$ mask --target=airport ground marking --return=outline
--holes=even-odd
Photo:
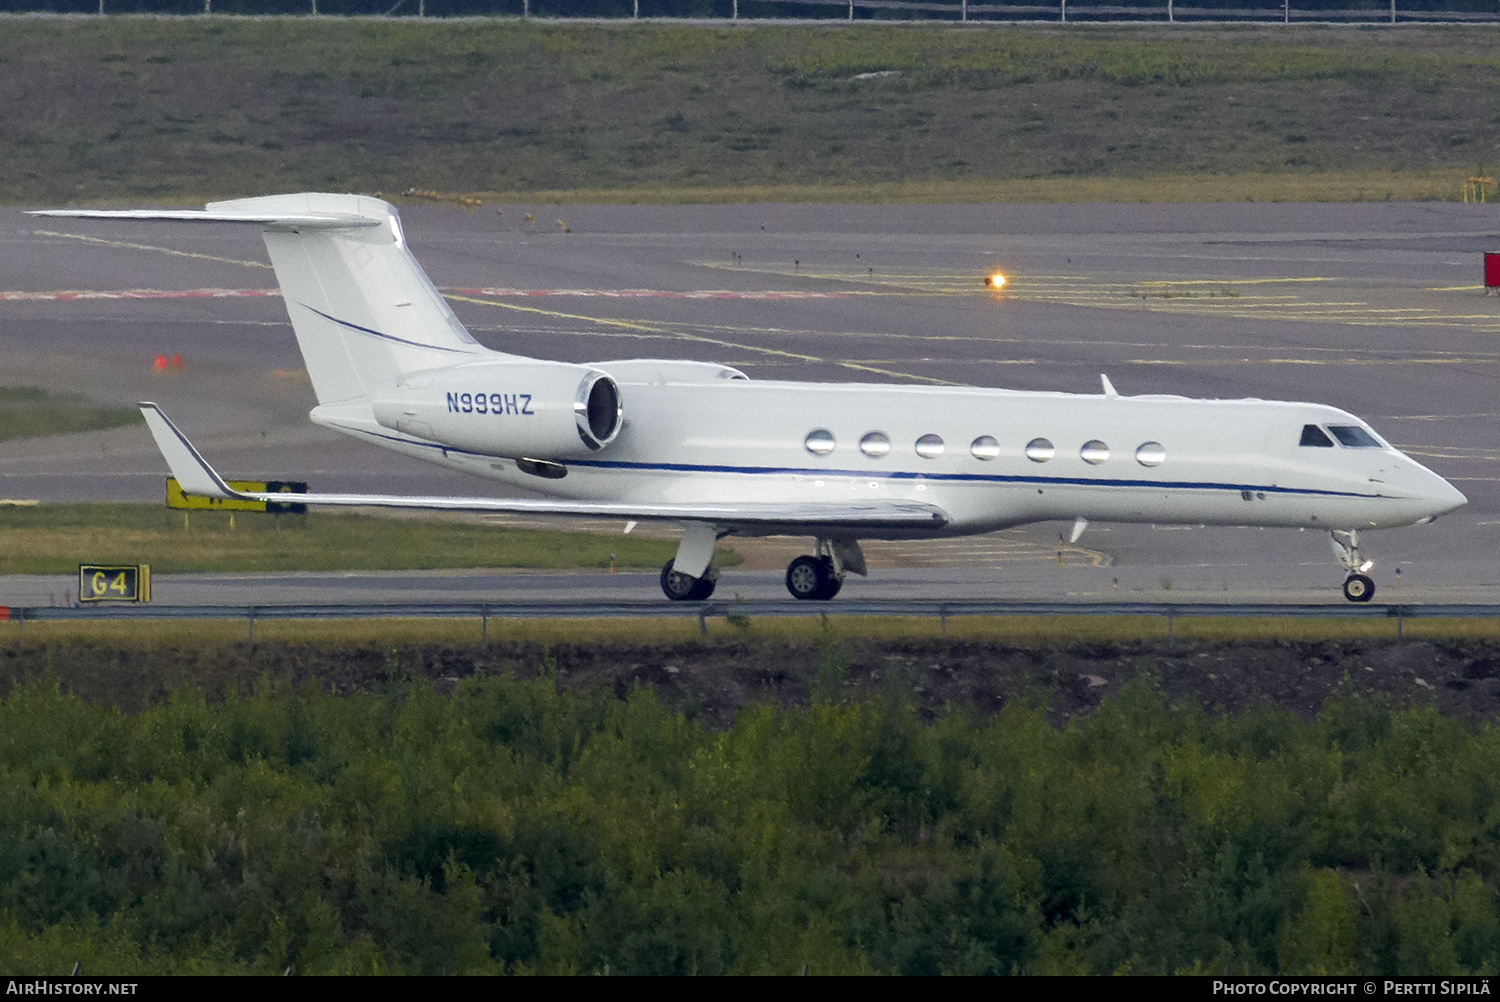
[[[544,309],[449,292],[444,295],[451,300],[592,323],[608,326],[615,326],[682,340],[760,353],[803,362],[829,363],[859,371],[865,371],[923,382],[953,385],[932,377],[866,367],[854,362],[830,359],[772,348],[735,342],[686,332],[639,321],[591,316]]]
[[[280,289],[240,289],[204,288],[184,290],[135,289],[129,290],[65,290],[38,292],[22,291],[0,291],[0,302],[124,300],[150,300],[244,298],[281,298]]]
[[[692,300],[771,300],[834,299],[851,298],[859,293],[791,290],[701,290],[683,291],[640,289],[533,289],[491,288],[460,288],[440,287],[440,291],[462,295],[508,298],[578,297],[583,298],[658,298]]]
[[[1485,314],[1454,314],[1429,306],[1379,306],[1364,300],[1307,301],[1294,294],[1238,294],[1241,288],[1349,283],[1358,289],[1361,280],[1324,276],[1288,276],[1257,278],[1205,278],[1113,280],[1094,275],[1014,275],[1003,292],[981,288],[975,273],[888,271],[876,273],[826,268],[796,272],[797,277],[902,287],[909,294],[988,296],[996,299],[1069,305],[1085,308],[1128,308],[1135,305],[1156,312],[1294,322],[1328,322],[1359,326],[1443,326],[1489,333],[1500,332],[1500,316]],[[728,266],[718,262],[701,262],[701,266],[724,270],[744,270],[781,276],[795,274],[784,267]],[[1410,290],[1425,292],[1477,291],[1478,286],[1451,286]],[[1174,297],[1173,289],[1209,289],[1207,296],[1194,291]],[[1214,289],[1224,289],[1228,295],[1214,295]]]
[[[120,241],[115,241],[83,235],[44,230],[34,230],[33,235],[71,239],[98,245],[124,249],[147,250],[177,256],[200,259],[249,267],[268,269],[273,268],[269,263],[230,258],[194,252],[183,251],[171,248]]]

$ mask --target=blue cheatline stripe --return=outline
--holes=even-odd
[[[1195,489],[1206,490],[1247,491],[1288,495],[1381,499],[1383,495],[1318,489],[1210,482],[1172,482],[1143,480],[964,474],[933,474],[904,471],[882,472],[850,470],[828,470],[788,467],[730,466],[664,463],[646,463],[594,460],[565,460],[564,465],[605,470],[624,470],[645,472],[724,473],[743,475],[796,475],[816,477],[851,477],[905,481],[983,483],[1034,486],[1126,487],[1171,490]],[[422,441],[401,438],[363,430],[350,429],[356,433],[382,440],[487,459],[500,458],[488,454]]]
[[[421,343],[393,336],[334,317],[303,303],[298,303],[305,308],[323,318],[347,328],[390,341],[420,348],[463,354],[473,354],[473,352],[447,347]]]

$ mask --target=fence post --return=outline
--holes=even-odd
[[[1173,0],[1168,0],[1167,7],[1168,19],[1169,23],[1174,23],[1174,19]]]
[[[940,627],[941,636],[946,637],[946,606],[939,605]]]
[[[487,643],[487,621],[488,617],[487,612],[487,605],[481,605],[482,625],[482,641]]]
[[[1394,25],[1397,21],[1396,4],[1396,0],[1391,0],[1390,9],[1390,23]]]
[[[699,608],[698,617],[698,624],[700,628],[700,637],[706,638],[707,634],[706,624],[707,606]]]
[[[1169,607],[1167,613],[1169,632],[1169,641],[1175,641],[1174,622],[1174,611]]]
[[[967,22],[967,7],[968,5],[967,0],[962,0],[961,7],[961,22]]]
[[[1060,17],[1061,23],[1066,23],[1066,0],[1060,0],[1060,10],[1061,12]]]
[[[253,605],[248,607],[247,611],[249,628],[248,631],[248,640],[250,644],[254,643],[255,608]]]

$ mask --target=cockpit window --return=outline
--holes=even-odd
[[[1330,425],[1327,430],[1334,435],[1343,446],[1353,448],[1381,448],[1380,443],[1360,426]]]
[[[1318,425],[1308,424],[1303,428],[1299,445],[1305,447],[1323,447],[1332,448],[1334,444]]]

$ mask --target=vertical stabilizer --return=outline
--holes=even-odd
[[[402,374],[445,366],[492,354],[469,335],[407,249],[396,208],[379,199],[360,195],[307,193],[209,203],[207,212],[218,217],[242,215],[265,221],[264,238],[319,404],[330,404],[362,398],[395,385]],[[297,219],[330,220],[303,224]]]

